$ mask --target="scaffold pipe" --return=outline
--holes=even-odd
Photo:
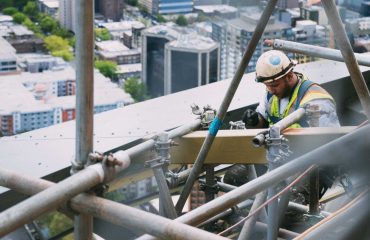
[[[349,159],[355,159],[352,153],[356,153],[359,156],[368,156],[370,153],[370,148],[368,148],[370,141],[370,126],[367,126],[354,131],[344,136],[334,140],[279,167],[261,176],[256,179],[245,184],[232,191],[221,196],[212,201],[201,206],[179,217],[175,220],[191,225],[196,225],[217,214],[243,201],[272,186],[274,186],[285,179],[301,171],[303,171],[313,164],[326,164],[335,162],[336,165]],[[140,240],[149,239],[156,239],[150,236],[146,235],[139,238]],[[343,147],[343,146],[351,145],[351,151]],[[355,142],[358,144],[353,144]]]
[[[63,203],[80,193],[88,190],[98,184],[112,180],[117,174],[127,168],[132,159],[142,153],[142,151],[151,149],[154,144],[154,140],[149,140],[125,151],[116,152],[116,156],[123,164],[116,166],[108,166],[100,163],[92,165],[60,182],[56,185],[49,188],[0,213],[0,235],[6,234],[15,229],[32,220],[38,216],[51,210],[55,209]],[[191,131],[193,127],[199,126],[200,122],[197,120],[185,126],[179,127],[183,130],[176,130],[176,134],[172,134],[173,138],[178,134],[183,134],[187,133],[184,129]]]
[[[361,103],[363,109],[366,115],[368,120],[370,119],[370,94],[363,76],[360,70],[356,59],[353,52],[349,41],[341,20],[334,0],[321,1],[321,2],[327,15],[335,37],[336,41],[338,44],[351,77],[353,84]]]
[[[227,91],[223,100],[217,112],[217,116],[213,121],[209,129],[209,133],[204,141],[198,154],[194,165],[181,193],[178,201],[176,205],[176,209],[178,213],[181,213],[187,199],[190,193],[194,183],[201,171],[205,160],[220,127],[221,126],[228,108],[233,98],[241,80],[244,74],[245,70],[249,63],[260,40],[264,30],[272,13],[276,6],[277,0],[270,0],[264,10],[258,23],[257,24],[246,50],[234,76]]]
[[[279,50],[286,51],[294,53],[303,54],[309,56],[317,57],[336,61],[345,62],[340,51],[335,49],[328,48],[296,42],[278,39],[275,39],[268,43],[272,45],[274,49]],[[354,53],[355,57],[360,65],[362,65],[370,67],[370,56],[365,54],[360,54]]]
[[[152,214],[128,206],[87,194],[81,194],[71,199],[70,206],[74,211],[97,217],[118,225],[142,232],[146,232],[164,239],[189,239],[187,240],[197,239],[201,240],[206,239],[217,239],[221,240],[225,238],[207,232],[196,228]],[[46,180],[25,176],[16,172],[0,168],[0,185],[28,195],[35,194],[56,185],[56,184]]]

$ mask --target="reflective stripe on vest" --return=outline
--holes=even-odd
[[[288,104],[281,115],[279,109],[280,101],[274,94],[268,102],[271,102],[270,109],[267,113],[268,118],[267,120],[270,126],[276,123],[287,116],[292,112],[296,110],[300,107],[302,107],[308,102],[313,100],[322,99],[329,99],[334,102],[333,98],[326,92],[323,88],[316,84],[311,82],[306,78],[302,75],[297,75],[301,80],[295,89]],[[290,126],[292,128],[297,128],[307,126],[304,121],[300,123],[297,123]]]

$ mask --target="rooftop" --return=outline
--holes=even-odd
[[[117,66],[118,70],[117,72],[119,73],[123,73],[136,72],[142,71],[142,64],[140,63],[136,63],[138,64],[129,64],[119,65]]]
[[[51,88],[50,83],[68,80],[75,80],[75,71],[70,67],[56,71],[45,71],[41,73],[33,73],[23,72],[17,75],[0,76],[0,114],[10,114],[14,112],[30,112],[48,110],[57,107],[64,107],[69,108],[74,107],[75,101],[75,96],[58,97],[52,96],[44,101],[35,100],[32,91],[33,90],[32,86],[39,84],[44,84],[47,88]],[[99,72],[95,71],[95,96],[94,94],[95,105],[103,105],[103,104],[121,101],[128,103],[132,102],[131,96],[120,89],[108,79],[103,76]]]
[[[99,41],[101,42],[96,41],[95,43],[97,47],[100,51],[112,52],[125,51],[130,50],[126,46],[119,41],[117,40],[109,40],[107,41]]]
[[[118,22],[113,22],[99,23],[99,26],[106,28],[109,31],[120,31],[131,30],[133,27],[138,28],[145,28],[145,25],[142,23],[138,21],[122,21]]]
[[[217,109],[220,105],[223,97],[231,81],[225,80],[169,95],[130,105],[125,107],[94,115],[94,151],[107,152],[135,141],[147,135],[170,129],[193,121],[196,116],[192,114],[190,106],[195,103],[201,107],[208,105]],[[74,158],[75,146],[75,121],[68,122],[10,137],[0,137],[0,165],[12,170],[35,177],[42,177],[53,173],[70,166],[70,161]],[[344,63],[323,60],[296,66],[297,70],[306,74],[317,83],[329,83],[349,75]],[[229,111],[239,109],[257,103],[265,90],[262,84],[254,82],[255,73],[245,74],[242,80],[229,108]],[[370,68],[361,67],[362,72]],[[8,156],[12,156],[12,161],[8,161]],[[324,69],[331,69],[331,71],[321,71]],[[7,190],[3,188],[0,192]]]
[[[224,13],[230,13],[237,12],[237,8],[227,5],[202,5],[198,6],[194,6],[194,9],[199,10],[200,10],[205,13],[213,13],[217,11],[217,12]]]
[[[11,60],[16,59],[16,51],[14,47],[7,41],[2,37],[0,35],[0,59],[3,60]]]
[[[49,8],[59,8],[59,0],[44,0],[43,2],[45,6],[47,6]]]
[[[192,51],[210,50],[217,47],[218,43],[209,38],[201,36],[195,33],[192,34],[182,35],[176,40],[169,43],[168,44],[169,47],[174,48],[180,48]]]

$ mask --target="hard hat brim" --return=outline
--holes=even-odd
[[[296,64],[296,62],[292,60],[291,60],[288,66],[280,72],[272,76],[265,77],[261,76],[257,76],[255,80],[257,82],[262,83],[266,83],[271,82],[277,80],[281,78],[290,72]]]

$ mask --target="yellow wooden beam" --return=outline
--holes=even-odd
[[[266,163],[266,151],[264,147],[255,148],[252,144],[252,139],[259,133],[266,129],[249,129],[245,130],[220,130],[217,135],[207,156],[205,163],[220,164],[247,163],[261,164]],[[311,128],[289,129],[285,130],[283,134],[289,141],[290,149],[294,152],[294,156],[298,156],[314,149],[355,129],[355,127],[341,127],[339,128]],[[192,164],[195,160],[203,142],[209,131],[196,131],[174,140],[181,145],[171,148],[171,163],[176,164]]]

